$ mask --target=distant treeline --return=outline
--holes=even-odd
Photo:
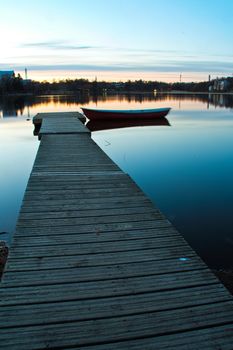
[[[91,95],[110,93],[135,93],[139,92],[152,93],[155,91],[162,92],[178,91],[182,92],[209,92],[210,87],[214,85],[214,80],[195,83],[196,82],[187,83],[183,82],[169,83],[154,81],[147,81],[141,80],[121,82],[90,81],[85,79],[77,79],[71,80],[69,79],[51,82],[45,81],[41,82],[29,80],[23,80],[19,74],[18,76],[8,77],[3,77],[0,81],[0,94],[2,95],[19,93],[42,94],[54,94],[58,93],[63,94],[73,93],[75,92],[81,94],[93,94]],[[223,78],[227,83],[223,91],[216,91],[219,92],[233,92],[233,77]]]

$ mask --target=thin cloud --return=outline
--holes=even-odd
[[[49,64],[43,65],[33,64],[26,64],[27,67],[32,70],[41,71],[47,70],[50,71],[87,71],[126,72],[193,72],[201,72],[212,73],[217,72],[228,73],[233,70],[233,63],[224,61],[220,62],[216,61],[187,61],[168,60],[155,64],[137,64],[123,63],[119,64],[115,63],[111,64],[64,64]],[[24,69],[24,66],[12,63],[7,65],[15,68],[13,69]]]
[[[99,47],[88,45],[79,45],[71,44],[68,42],[55,40],[57,41],[34,42],[36,43],[25,43],[20,45],[21,48],[39,48],[59,50],[72,50],[93,49],[99,49],[109,51],[115,51],[119,53],[121,52],[124,53],[144,53],[171,54],[185,54],[185,52],[184,51],[174,50],[170,50],[148,49],[135,48],[113,47]]]
[[[167,50],[153,49],[149,49],[133,48],[111,48],[114,50],[118,50],[124,52],[132,52],[151,53],[160,53],[164,54],[169,53],[169,54],[180,53],[180,54],[185,52],[184,51],[176,50]]]
[[[94,46],[82,45],[76,45],[70,44],[66,42],[58,41],[48,41],[46,42],[41,42],[29,43],[25,43],[20,46],[23,48],[40,48],[58,50],[77,50],[90,49],[94,48]]]

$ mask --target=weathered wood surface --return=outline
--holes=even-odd
[[[47,121],[43,122],[49,132],[47,136],[42,130],[42,139],[25,194],[0,293],[0,348],[8,350],[58,349],[115,350],[153,350],[157,349],[206,350],[233,350],[233,306],[232,297],[185,241],[179,233],[124,172],[105,155],[91,139],[89,133],[80,131],[76,134],[67,134],[70,126],[64,124],[64,120],[74,122],[73,116],[60,116],[57,120],[54,114],[52,124],[59,134],[50,134]]]
[[[73,118],[61,117],[58,119],[46,118],[44,119],[41,127],[39,133],[39,139],[41,139],[42,135],[53,134],[73,134],[86,133],[90,133],[89,129],[87,129],[83,123],[77,118]]]
[[[33,124],[36,125],[40,125],[42,124],[42,120],[46,118],[52,119],[63,118],[77,118],[82,122],[84,123],[86,121],[86,117],[81,113],[77,112],[48,112],[46,113],[39,113],[35,116],[33,118]]]

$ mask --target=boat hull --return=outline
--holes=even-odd
[[[103,120],[130,119],[147,119],[162,118],[166,116],[170,110],[170,108],[151,109],[147,110],[102,110],[92,109],[82,108],[82,110],[85,116],[90,120]]]

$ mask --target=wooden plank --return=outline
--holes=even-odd
[[[139,276],[95,281],[75,282],[75,279],[69,282],[61,281],[57,284],[43,284],[38,286],[12,287],[8,287],[0,290],[0,306],[27,304],[25,305],[60,301],[79,300],[99,298],[114,296],[130,295],[133,294],[135,298],[141,293],[170,291],[175,289],[215,285],[217,289],[221,288],[225,290],[216,278],[207,268],[199,270],[195,270],[190,268],[190,270],[184,270],[177,272],[166,273]],[[187,293],[189,296],[189,289]]]
[[[4,329],[0,329],[1,345],[6,349],[19,349],[29,350],[45,348],[60,348],[84,345],[94,345],[102,343],[135,339],[181,332],[210,327],[219,326],[226,324],[232,324],[233,307],[231,302],[223,302],[218,304],[211,304],[174,310],[152,312],[137,315],[116,317],[105,319],[96,319],[80,322],[67,322],[60,324],[51,324],[36,326],[28,326],[9,328],[6,333]],[[23,337],[18,336],[23,333]]]
[[[67,154],[56,156],[54,158],[54,154],[50,156],[47,160],[43,155],[41,156],[39,155],[37,163],[37,167],[40,166],[63,166],[61,167],[71,166],[77,162],[81,164],[90,162],[94,164],[109,164],[113,165],[107,156],[104,156],[100,153],[94,153],[93,151],[91,155],[86,154],[86,152],[84,152],[83,156],[79,156],[77,153],[72,155],[73,154]],[[61,163],[62,160],[62,165]]]
[[[84,183],[74,182],[65,184],[65,183],[56,184],[56,183],[52,186],[45,184],[41,184],[38,186],[30,185],[27,189],[27,194],[32,193],[40,194],[42,192],[50,192],[54,191],[59,192],[64,190],[67,191],[72,190],[95,189],[101,189],[114,188],[118,186],[120,188],[134,188],[134,186],[125,181],[120,182],[120,181],[107,182],[105,183],[101,181],[102,182]]]
[[[69,174],[78,172],[91,174],[91,173],[95,174],[98,172],[111,172],[119,170],[119,169],[116,165],[112,164],[101,164],[93,165],[87,162],[88,163],[82,164],[72,165],[64,167],[63,166],[58,164],[57,166],[34,166],[34,170],[41,175],[44,171],[45,172],[47,176],[49,170],[50,173],[53,172],[57,175],[58,173]]]
[[[20,227],[25,227],[29,228],[34,227],[58,227],[65,226],[65,227],[69,226],[87,224],[93,224],[93,225],[97,224],[118,223],[122,222],[143,221],[161,219],[164,217],[160,212],[150,212],[148,213],[138,213],[136,216],[135,213],[131,214],[119,215],[106,215],[98,216],[96,215],[88,218],[88,220],[84,217],[77,218],[57,219],[46,219],[24,220],[19,219],[17,226]]]
[[[76,172],[64,173],[60,172],[56,174],[57,173],[51,172],[45,172],[39,173],[35,171],[34,170],[31,174],[29,183],[31,184],[40,182],[41,186],[44,183],[51,183],[49,184],[58,183],[79,182],[79,183],[84,182],[91,183],[89,182],[106,181],[110,181],[119,180],[127,178],[130,178],[126,174],[119,170],[116,171],[110,172],[100,171],[95,173],[81,172]]]
[[[96,253],[94,251],[90,254],[82,254],[82,250],[75,252],[66,248],[66,255],[62,254],[60,255],[56,254],[56,251],[48,257],[41,255],[39,257],[33,258],[17,259],[17,257],[13,257],[14,251],[11,255],[7,265],[8,271],[23,271],[44,270],[54,268],[54,269],[65,268],[78,268],[92,266],[107,266],[115,264],[120,264],[138,262],[144,262],[160,260],[185,258],[186,259],[192,259],[195,253],[191,249],[190,247],[184,245],[182,246],[170,246],[158,249],[143,249],[123,251]]]
[[[139,261],[130,263],[106,265],[104,266],[72,267],[51,269],[41,270],[36,272],[34,271],[23,271],[11,272],[7,269],[3,277],[3,284],[5,288],[16,286],[21,286],[50,285],[60,283],[68,283],[92,281],[100,281],[114,279],[144,276],[163,274],[170,274],[176,272],[206,269],[206,265],[197,257],[193,255],[192,259],[182,260],[180,258],[165,259],[161,260]],[[208,280],[202,280],[206,284]]]
[[[33,181],[29,181],[27,188],[27,190],[32,191],[37,191],[49,189],[50,190],[76,189],[83,188],[94,188],[99,187],[104,185],[107,187],[114,187],[114,185],[118,185],[121,187],[132,186],[132,183],[127,179],[118,179],[120,178],[111,179],[111,177],[106,178],[108,179],[97,179],[96,181],[92,180],[91,182],[89,181],[81,181],[78,179],[75,180],[71,178],[69,182],[65,181],[57,181],[52,183],[50,182],[41,182],[39,177],[37,182]]]
[[[131,184],[124,182],[117,181],[119,182],[110,182],[105,184],[101,182],[83,185],[82,187],[82,184],[76,184],[56,186],[47,186],[35,187],[31,186],[27,188],[25,192],[27,196],[31,195],[35,195],[37,196],[43,194],[49,194],[58,193],[60,194],[69,193],[70,190],[74,193],[78,193],[78,191],[86,191],[86,193],[90,192],[94,192],[98,191],[99,192],[102,190],[106,190],[113,191],[118,188],[123,190],[132,189],[139,191],[139,189],[131,183]]]
[[[81,182],[95,182],[108,181],[114,180],[118,178],[119,182],[122,178],[123,180],[127,177],[119,168],[113,171],[109,171],[108,169],[99,171],[94,171],[90,173],[85,171],[56,171],[58,172],[52,171],[53,172],[47,171],[37,171],[35,170],[31,173],[29,181],[31,185],[31,183],[40,181],[41,185],[44,183],[50,183],[54,181],[55,185],[56,183]]]
[[[28,202],[47,200],[51,201],[54,200],[78,199],[89,198],[109,197],[136,196],[140,196],[140,191],[132,188],[119,188],[118,190],[116,186],[112,188],[108,189],[100,188],[102,189],[87,189],[71,191],[66,191],[48,192],[44,192],[40,194],[37,194],[29,192],[25,192],[24,201],[30,201]]]
[[[64,118],[65,117],[71,117],[79,119],[82,123],[85,123],[86,121],[86,117],[82,114],[78,112],[75,112],[72,111],[68,112],[55,112],[39,113],[33,117],[33,124],[36,125],[41,125],[44,118],[54,118],[56,119],[60,117]]]
[[[142,193],[139,191],[134,191],[127,189],[122,190],[120,188],[118,191],[114,191],[114,196],[112,196],[113,192],[111,191],[101,191],[101,196],[96,196],[96,194],[92,192],[88,191],[84,192],[85,196],[81,196],[77,194],[73,194],[71,199],[70,196],[62,197],[61,199],[57,198],[54,199],[50,197],[45,199],[41,198],[39,202],[36,198],[31,198],[28,202],[25,194],[23,201],[23,207],[29,205],[27,206],[34,205],[40,205],[47,206],[61,204],[88,203],[92,202],[93,203],[99,200],[100,202],[109,203],[120,200],[130,198],[136,200],[142,198]],[[98,190],[97,193],[99,195]]]
[[[133,196],[124,196],[108,197],[107,201],[105,197],[97,198],[87,198],[76,200],[72,200],[68,199],[63,201],[62,200],[58,201],[49,201],[51,200],[39,202],[35,200],[30,202],[24,201],[21,211],[22,213],[45,212],[49,211],[76,210],[87,210],[91,208],[95,209],[100,208],[100,209],[109,208],[123,208],[126,206],[139,206],[145,203],[150,203],[150,201],[143,195],[139,193],[137,197]]]
[[[78,201],[68,202],[68,204],[65,200],[63,204],[51,205],[41,205],[40,201],[33,204],[24,201],[24,205],[21,210],[21,214],[26,214],[30,215],[42,213],[53,212],[71,211],[86,210],[109,209],[124,208],[131,207],[135,207],[147,205],[151,202],[143,196],[138,196],[136,200],[132,197],[122,198],[117,197],[110,201],[105,199],[106,200],[102,201],[97,198],[84,201]],[[50,201],[46,203],[50,204]]]
[[[153,213],[157,211],[150,204],[144,204],[140,206],[132,206],[128,205],[127,207],[123,208],[102,209],[96,208],[98,209],[91,209],[91,208],[83,210],[69,210],[56,212],[50,211],[45,212],[47,213],[31,213],[33,214],[27,213],[21,213],[21,220],[35,220],[40,219],[42,220],[47,219],[76,218],[80,218],[96,216],[115,215],[139,214],[144,213]]]
[[[21,246],[12,245],[12,254],[14,259],[25,259],[35,257],[40,257],[63,256],[70,255],[91,254],[106,253],[115,252],[119,252],[148,249],[159,249],[171,247],[187,247],[187,243],[184,241],[180,241],[176,235],[175,237],[171,237],[159,239],[158,238],[126,240],[121,241],[117,240],[110,242],[105,242],[97,243],[96,241],[92,243],[75,243],[72,241],[69,243],[50,246],[44,245],[40,246],[38,245],[36,249],[32,249],[32,246]]]
[[[39,201],[35,199],[30,199],[30,201],[27,201],[24,197],[23,202],[22,210],[31,206],[34,208],[36,206],[42,206],[49,209],[49,207],[62,205],[87,204],[98,203],[98,199],[101,205],[102,204],[107,204],[109,203],[110,205],[115,202],[122,201],[127,201],[128,198],[135,202],[135,201],[140,200],[143,196],[140,192],[136,192],[134,191],[129,193],[125,190],[126,191],[118,191],[118,193],[112,197],[107,193],[104,194],[99,197],[89,195],[89,196],[86,195],[82,197],[78,198],[71,198],[67,197],[62,199],[42,199]]]
[[[43,135],[54,134],[73,134],[86,133],[90,133],[90,132],[79,119],[72,117],[61,117],[57,118],[55,117],[53,118],[44,118],[43,121],[42,125],[39,132],[39,138],[40,140]]]
[[[128,341],[122,341],[111,343],[89,346],[85,347],[81,346],[71,348],[74,350],[78,350],[82,349],[89,350],[143,350],[153,350],[157,349],[162,350],[172,350],[176,349],[183,350],[198,350],[202,349],[209,350],[232,350],[233,336],[233,324],[229,324],[222,326],[214,326],[214,327],[177,333],[177,334],[158,336],[153,336],[141,339],[137,339]],[[63,348],[63,350],[68,350],[68,348]]]
[[[80,243],[85,244],[89,243],[112,242],[125,242],[133,240],[139,240],[143,239],[146,240],[155,239],[158,241],[170,240],[173,241],[174,237],[181,236],[176,230],[171,227],[167,228],[168,227],[156,229],[132,230],[127,231],[105,232],[97,234],[95,233],[78,234],[74,233],[74,234],[53,235],[41,236],[42,235],[24,236],[20,235],[20,240],[15,240],[12,244],[12,248],[18,247],[22,247],[22,249],[29,247],[47,246],[68,245],[76,244]],[[37,251],[37,248],[34,249]]]
[[[101,296],[101,301],[97,298],[80,300],[65,301],[49,303],[45,300],[46,304],[35,304],[3,307],[0,311],[0,318],[5,319],[5,323],[3,327],[9,329],[9,327],[40,325],[55,323],[71,322],[102,318],[132,315],[165,310],[171,310],[189,307],[204,305],[217,302],[225,302],[231,300],[231,296],[226,294],[224,288],[220,285],[205,286],[189,288],[189,294],[186,289],[149,293],[137,294],[136,299],[134,294],[126,296],[111,297],[105,298]]]
[[[154,229],[161,228],[166,228],[171,227],[170,222],[164,219],[158,220],[136,221],[132,221],[109,223],[101,223],[73,225],[65,227],[65,234],[80,234],[93,233],[98,236],[105,232],[113,232],[135,230],[147,229],[149,228]],[[33,236],[62,235],[64,235],[64,227],[58,226],[55,228],[48,226],[46,228],[42,227],[23,227],[17,226],[17,230],[15,233],[15,237],[26,236],[26,237]]]

